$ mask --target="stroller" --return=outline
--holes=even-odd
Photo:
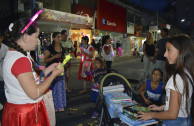
[[[105,102],[105,97],[103,93],[103,87],[109,86],[113,86],[121,84],[123,84],[124,88],[124,93],[128,93],[126,94],[133,99],[134,90],[126,78],[114,70],[111,70],[111,73],[108,73],[103,76],[101,76],[99,88],[99,94],[98,99],[96,105],[98,112],[101,112],[100,119],[100,121],[99,126],[111,126],[120,121],[118,118],[112,119],[111,118],[106,105]]]

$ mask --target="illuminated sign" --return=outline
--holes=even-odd
[[[114,22],[106,21],[106,19],[104,18],[102,18],[102,23],[104,26],[108,25],[112,26],[116,26],[116,23]]]

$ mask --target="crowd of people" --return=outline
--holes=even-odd
[[[49,89],[52,91],[53,102],[55,111],[64,111],[64,107],[66,106],[66,92],[71,92],[69,81],[71,74],[71,59],[63,68],[59,67],[67,55],[71,55],[73,51],[75,54],[78,46],[73,44],[72,41],[67,39],[68,31],[64,30],[52,34],[53,42],[45,49],[44,56],[44,61],[47,67],[43,70],[40,70],[39,65],[32,56],[31,58],[30,51],[34,51],[39,41],[39,34],[40,30],[36,22],[31,23],[28,28],[24,29],[28,24],[30,20],[26,18],[20,18],[10,25],[6,34],[0,34],[0,103],[4,105],[2,120],[2,126],[7,126],[11,125],[18,126],[22,123],[22,125],[32,125],[49,126],[50,122],[45,105],[42,98]],[[162,38],[155,44],[152,32],[146,32],[146,40],[143,45],[144,61],[143,59],[144,65],[143,83],[139,90],[142,100],[149,109],[155,111],[146,113],[140,112],[138,116],[143,122],[150,119],[158,119],[163,120],[163,126],[174,125],[192,126],[193,111],[191,111],[192,103],[194,72],[194,44],[189,36],[185,35],[179,35],[171,37],[168,37],[168,29],[164,28],[160,30]],[[90,45],[88,36],[83,36],[81,40],[80,53],[81,58],[78,75],[78,79],[83,79],[83,89],[79,92],[82,93],[87,92],[87,83],[91,83],[95,86],[98,82],[94,78],[101,73],[110,73],[112,65],[114,61],[114,55],[113,46],[109,35],[104,35],[96,45],[94,39]],[[93,56],[96,49],[98,52],[98,57]],[[97,116],[99,112],[95,110],[93,117]],[[166,96],[165,103],[161,100],[163,96]],[[6,41],[7,45],[3,44],[2,41]],[[104,69],[106,71],[97,71],[100,69]],[[41,79],[42,75],[44,76],[44,80]]]

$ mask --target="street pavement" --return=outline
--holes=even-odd
[[[64,112],[56,112],[56,120],[57,126],[95,126],[98,124],[99,120],[97,119],[93,119],[91,118],[95,108],[95,103],[90,102],[90,98],[91,90],[87,90],[89,91],[85,93],[79,93],[80,89],[81,91],[83,87],[83,80],[78,80],[77,77],[78,77],[79,63],[81,59],[78,57],[79,58],[74,58],[72,59],[71,76],[69,82],[69,88],[73,90],[69,94],[67,91],[67,105]],[[143,63],[139,60],[141,60],[141,57],[126,56],[124,57],[116,57],[114,62],[111,68],[116,70],[121,74],[128,79],[132,86],[138,87],[142,83],[137,80],[140,80],[143,75]],[[87,84],[88,89],[90,89],[91,88],[91,84]],[[0,111],[0,119],[2,115],[2,111]],[[40,62],[41,65],[44,65],[44,62]],[[41,58],[40,61],[44,61]]]
[[[65,108],[65,112],[57,112],[56,115],[57,122],[57,126],[95,126],[99,123],[99,119],[93,119],[91,118],[95,108],[95,103],[90,102],[90,97],[91,91],[86,92],[88,93],[80,94],[79,92],[83,87],[83,80],[79,80],[77,79],[79,66],[80,58],[76,58],[78,59],[72,59],[71,76],[70,80],[69,81],[69,86],[72,90],[72,92],[71,93],[67,93],[67,107]],[[116,57],[114,62],[112,68],[116,70],[125,77],[127,78],[133,87],[137,87],[142,84],[137,80],[140,80],[143,74],[143,63],[139,60],[141,60],[141,57],[136,57],[129,56],[125,57]],[[88,84],[88,89],[90,89],[90,84]]]

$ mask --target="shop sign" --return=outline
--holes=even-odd
[[[87,16],[82,16],[74,14],[63,12],[54,10],[46,9],[44,7],[42,14],[41,12],[40,20],[51,21],[55,22],[68,23],[82,25],[93,26],[94,19],[89,17],[90,16],[85,17]]]
[[[134,23],[127,22],[127,33],[132,34],[134,34]]]
[[[143,26],[141,25],[135,25],[135,27],[134,36],[139,37],[143,36],[142,35]]]
[[[112,3],[107,1],[108,0],[98,0],[97,3],[98,1],[97,12],[97,29],[109,31],[112,31],[126,33],[126,9]]]
[[[157,32],[158,30],[158,26],[149,26],[149,31],[152,32]]]
[[[117,23],[108,21],[104,18],[102,19],[102,23],[105,27],[105,25],[115,26],[116,28],[116,24]]]

